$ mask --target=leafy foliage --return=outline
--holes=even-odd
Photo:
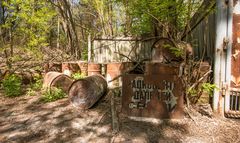
[[[79,79],[81,79],[87,76],[81,73],[75,73],[73,74],[72,75],[73,79],[78,80]]]
[[[61,99],[65,97],[66,97],[66,95],[63,91],[62,89],[58,88],[52,88],[51,90],[47,89],[46,88],[43,92],[42,99],[44,102],[50,102],[55,101],[59,99]]]
[[[41,89],[43,84],[43,80],[41,76],[39,75],[35,76],[34,75],[33,81],[34,79],[34,82],[31,86],[32,89],[35,90],[40,90]]]
[[[9,74],[11,75],[8,75],[4,78],[3,83],[3,89],[6,96],[11,97],[15,97],[21,95],[22,92],[21,87],[21,82],[22,82],[20,77],[14,74]]]
[[[0,40],[0,44],[1,50],[5,51],[5,57],[10,65],[15,62],[22,61],[20,60],[26,59],[26,57],[37,60],[41,60],[43,57],[41,50],[42,47],[48,46],[49,32],[51,28],[52,24],[50,24],[52,19],[56,14],[53,8],[49,3],[44,0],[9,0],[5,1],[2,1],[1,6],[4,11],[4,15],[0,20],[2,22],[0,26],[0,33],[1,37]],[[11,66],[8,67],[11,68]]]
[[[36,91],[31,88],[28,88],[26,94],[26,95],[31,96],[35,96],[36,95]]]
[[[171,53],[173,53],[176,57],[180,57],[183,56],[184,52],[183,48],[179,48],[169,45],[170,44],[166,44],[162,46],[164,47],[162,48],[166,48],[169,49]]]
[[[37,91],[41,90],[43,82],[43,81],[42,77],[40,75],[34,76],[33,80],[34,80],[33,84],[32,82],[30,88],[27,89],[27,95],[31,96],[35,96]]]
[[[128,1],[127,5],[128,7],[127,8],[129,13],[132,17],[132,32],[136,34],[141,34],[148,33],[152,32],[154,28],[162,29],[164,33],[166,33],[172,37],[174,39],[178,38],[179,34],[185,29],[194,13],[197,11],[200,6],[202,2],[203,1],[192,1],[172,0],[135,0],[131,1]]]
[[[206,91],[211,97],[213,95],[213,91],[216,89],[219,90],[219,89],[215,84],[207,83],[203,83],[202,85],[202,89],[205,93]]]

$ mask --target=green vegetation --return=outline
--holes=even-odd
[[[50,102],[55,101],[59,99],[61,99],[65,97],[66,97],[66,95],[63,91],[62,89],[58,88],[52,88],[51,90],[49,89],[44,89],[42,95],[42,100],[45,102]]]
[[[41,76],[39,75],[35,76],[34,75],[33,81],[34,79],[34,83],[32,85],[31,83],[31,88],[34,90],[40,90],[42,88],[43,80]]]
[[[21,78],[15,74],[12,74],[8,75],[4,78],[2,83],[3,85],[3,89],[6,96],[10,97],[14,97],[18,96],[22,94],[21,86],[21,82],[22,82]]]
[[[81,79],[87,76],[82,73],[74,73],[73,75],[72,73],[72,78],[74,78],[76,80]]]
[[[131,16],[132,28],[132,32],[137,34],[138,35],[140,34],[151,33],[155,30],[160,34],[164,34],[170,36],[168,37],[174,40],[180,39],[182,32],[190,25],[188,25],[190,20],[193,15],[199,8],[202,2],[203,1],[192,1],[172,0],[135,0],[127,2],[126,1],[127,11]],[[164,33],[159,33],[161,31]]]
[[[206,91],[211,97],[213,95],[213,91],[216,89],[219,90],[219,89],[215,84],[207,83],[203,83],[202,85],[202,89],[205,93]]]
[[[50,34],[49,32],[51,27],[50,21],[56,14],[52,6],[44,0],[37,0],[39,1],[31,0],[9,0],[7,1],[2,1],[1,6],[5,9],[3,9],[5,13],[4,17],[0,17],[3,23],[2,22],[0,26],[0,30],[3,34],[3,38],[0,38],[0,46],[3,46],[2,50],[11,51],[9,55],[6,55],[10,62],[16,62],[26,58],[26,55],[30,56],[36,59],[42,59],[41,48],[48,45],[48,38]],[[6,36],[10,38],[9,40],[6,40]],[[7,33],[11,33],[8,36]]]
[[[37,91],[40,91],[42,87],[43,81],[42,77],[39,75],[35,76],[34,76],[33,80],[33,84],[32,82],[30,86],[27,90],[27,93],[26,94],[30,96],[35,96]]]

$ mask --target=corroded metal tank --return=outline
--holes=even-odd
[[[70,76],[74,73],[78,73],[79,72],[80,74],[81,70],[80,72],[80,68],[78,64],[79,63],[73,62],[63,62],[62,65],[62,72],[67,75]]]
[[[101,64],[97,63],[88,63],[88,76],[95,75],[101,75]]]
[[[73,106],[74,106],[80,109],[88,109],[92,107],[107,91],[107,83],[104,77],[100,75],[91,75],[93,76],[89,76],[83,79],[80,79],[73,82],[69,89],[69,99]]]
[[[54,86],[55,87],[59,88],[63,90],[63,92],[67,93],[69,88],[73,81],[70,77],[62,73],[56,72],[48,72],[44,77],[43,84],[43,88],[47,88],[51,90]]]
[[[114,62],[116,63],[111,63],[107,64],[107,67],[106,78],[109,84],[109,87],[117,87],[122,85],[122,78],[120,77],[117,79],[113,81],[112,80],[131,69],[134,65],[132,62]]]
[[[86,76],[88,72],[88,62],[84,61],[77,61],[77,63],[81,71],[81,75],[82,74]]]
[[[49,63],[45,63],[43,66],[45,75],[47,72],[53,71],[57,72],[61,72],[61,67],[62,67],[61,63],[55,62],[51,62]]]

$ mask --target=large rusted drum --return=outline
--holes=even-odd
[[[66,75],[70,76],[75,73],[80,73],[81,72],[79,66],[76,62],[63,62],[62,65],[62,72]]]
[[[104,77],[100,75],[91,75],[93,76],[89,76],[83,79],[80,79],[73,82],[69,89],[69,99],[73,106],[77,107],[80,109],[88,109],[94,105],[107,91],[107,83]]]
[[[88,68],[88,63],[85,61],[79,61],[77,62],[79,67],[80,67],[81,73],[83,75],[87,76]]]
[[[122,85],[122,78],[120,77],[117,79],[113,81],[111,81],[120,75],[123,74],[128,71],[133,67],[133,63],[131,62],[123,62],[121,63],[111,63],[107,64],[107,72],[106,77],[109,84],[109,87],[117,87]]]
[[[154,75],[158,74],[171,75],[178,75],[179,73],[179,67],[177,66],[169,65],[157,62],[146,62],[145,65],[145,75]]]
[[[62,73],[56,72],[48,72],[44,77],[43,83],[43,87],[51,90],[51,89],[55,87],[58,88],[62,89],[63,91],[63,92],[67,93],[69,88],[73,81],[70,77]]]
[[[45,73],[52,71],[59,72],[63,71],[62,70],[61,71],[62,67],[61,63],[57,62],[52,62],[50,63],[46,63],[43,65],[44,69],[44,73],[47,74]]]
[[[95,75],[101,75],[101,64],[95,63],[88,63],[88,76]]]

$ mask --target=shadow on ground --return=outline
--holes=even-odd
[[[47,103],[42,103],[39,96],[23,96],[15,98],[7,98],[0,94],[0,142],[6,143],[10,142],[17,143],[47,143],[58,142],[71,143],[90,143],[88,142],[97,143],[117,143],[121,142],[128,143],[153,143],[170,142],[170,143],[181,142],[238,142],[240,120],[219,119],[204,117],[200,115],[193,121],[190,119],[172,121],[166,120],[159,123],[153,123],[131,120],[120,114],[120,132],[113,134],[111,128],[111,112],[110,108],[109,97],[105,97],[96,105],[92,109],[85,111],[81,111],[71,106],[67,98],[55,102]],[[120,109],[120,103],[118,103],[118,109]]]

